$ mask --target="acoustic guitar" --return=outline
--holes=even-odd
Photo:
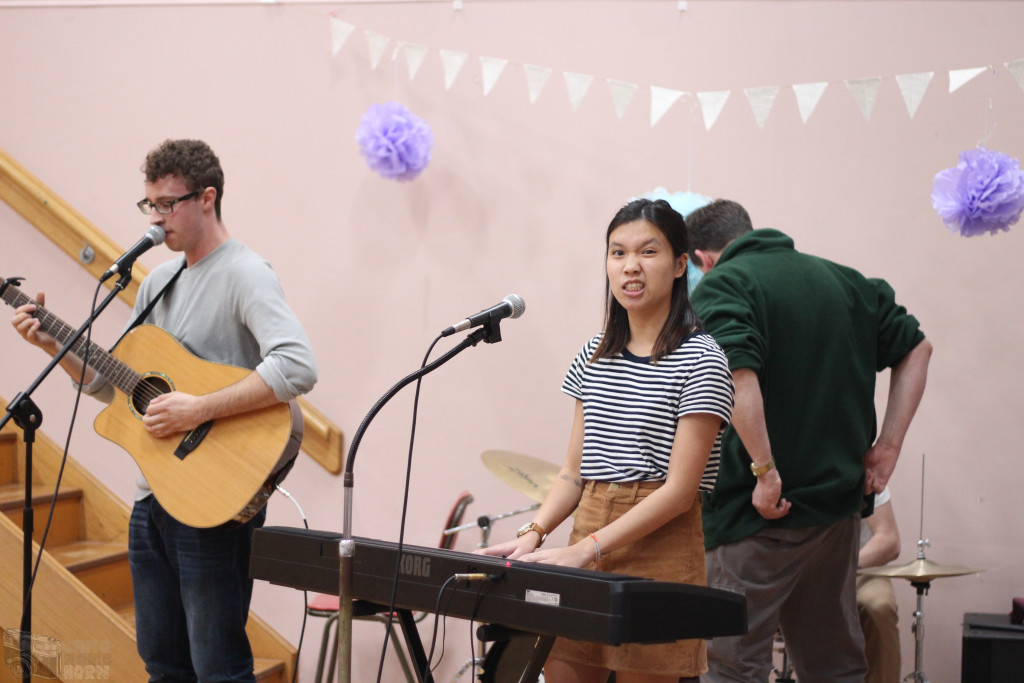
[[[277,484],[291,468],[301,443],[304,422],[297,402],[293,401],[207,422],[191,431],[164,438],[153,437],[141,422],[151,399],[174,390],[201,396],[238,382],[253,371],[244,368],[207,361],[196,357],[164,330],[153,325],[140,325],[126,335],[111,354],[89,342],[87,363],[115,387],[115,400],[96,417],[94,427],[100,435],[125,449],[137,463],[162,507],[180,523],[204,529],[228,522],[246,522],[264,506]],[[41,322],[40,329],[64,345],[77,331],[40,306],[32,315]],[[14,308],[35,302],[12,283],[19,279],[11,278],[0,287],[0,297]],[[86,357],[85,336],[77,340],[70,351],[80,358]]]

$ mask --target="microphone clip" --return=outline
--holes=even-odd
[[[500,326],[501,318],[496,317],[492,317],[480,328],[484,331],[483,342],[490,344],[497,343],[502,341]]]

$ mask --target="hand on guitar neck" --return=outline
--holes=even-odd
[[[38,292],[34,302],[25,304],[16,308],[11,323],[17,332],[28,342],[44,350],[52,357],[60,351],[61,347],[54,338],[41,329],[41,318],[45,317],[48,313],[44,307],[45,303],[45,292]],[[82,369],[83,365],[80,359],[72,353],[67,353],[61,361],[61,367],[77,382],[82,379]],[[88,385],[95,377],[95,370],[88,368],[83,383]]]

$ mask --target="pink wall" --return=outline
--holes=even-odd
[[[966,240],[948,233],[930,206],[931,178],[980,141],[1020,159],[1024,93],[1002,64],[1023,57],[1024,4],[1007,2],[692,2],[683,14],[672,1],[467,2],[462,12],[443,2],[11,9],[0,5],[0,145],[125,247],[139,238],[146,224],[133,205],[143,194],[139,166],[146,151],[165,137],[201,137],[213,145],[226,168],[225,220],[229,230],[272,261],[318,352],[322,378],[309,399],[352,436],[366,411],[393,383],[417,367],[431,339],[442,327],[515,291],[527,300],[526,316],[503,324],[504,343],[470,350],[424,381],[406,539],[430,546],[453,499],[464,488],[476,496],[468,518],[518,509],[529,502],[487,473],[478,455],[500,447],[560,462],[572,409],[558,387],[573,353],[600,324],[603,228],[623,200],[659,186],[737,199],[749,208],[757,225],[786,229],[801,248],[889,279],[935,344],[929,388],[892,483],[904,540],[900,562],[912,561],[918,536],[922,453],[926,453],[925,531],[934,561],[985,568],[985,574],[936,580],[927,599],[926,673],[936,683],[958,680],[962,613],[1007,611],[1024,569],[1017,512],[1021,477],[1016,430],[1024,385],[1019,357],[1022,230]],[[396,539],[412,396],[408,389],[379,415],[363,441],[357,462],[354,528],[359,535]],[[72,324],[85,319],[94,282],[4,205],[0,204],[0,275],[26,275],[28,291],[47,290],[49,307]],[[369,104],[399,100],[432,125],[436,142],[431,166],[412,184],[384,180],[365,168],[352,137]],[[135,466],[90,431],[97,405],[85,401],[71,450],[122,497],[131,497]],[[341,484],[303,457],[288,481],[314,528],[339,529]],[[706,131],[692,96],[683,97],[652,129],[647,87],[652,85],[687,91],[733,91],[715,127]],[[9,399],[34,377],[46,359],[8,332],[0,333],[0,393]],[[303,598],[292,590],[260,584],[254,608],[288,637],[297,641]],[[376,70],[370,66],[364,29],[430,48],[415,81],[389,48]],[[37,394],[51,438],[63,439],[73,395],[59,376]],[[936,72],[916,116],[910,120],[893,76],[924,71]],[[378,626],[357,625],[356,680],[372,680],[379,644]],[[437,680],[448,680],[468,654],[468,625],[449,621],[447,650]],[[765,129],[758,129],[742,89],[782,85]],[[866,122],[843,80],[882,76],[871,120]],[[817,111],[802,124],[790,84],[829,81]],[[561,71],[593,74],[595,82],[575,113],[569,105]],[[638,83],[639,90],[622,120],[615,116],[606,78]],[[911,671],[913,589],[900,584],[905,673]],[[471,57],[450,90],[444,90],[440,48],[464,51]],[[527,99],[523,63],[555,70],[535,105]],[[480,56],[511,61],[489,96],[481,93]],[[358,27],[337,56],[332,58],[328,11]],[[950,95],[947,70],[987,65],[994,67]],[[117,305],[101,321],[96,338],[112,342],[128,313]],[[311,677],[321,623],[308,625],[302,675]],[[294,508],[281,498],[272,505],[270,524],[299,525]],[[526,517],[497,522],[494,539],[506,538]],[[151,267],[167,256],[156,250],[142,258]],[[457,546],[469,550],[476,538],[466,533]]]

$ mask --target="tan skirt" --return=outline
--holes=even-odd
[[[660,580],[706,585],[700,497],[699,493],[690,509],[640,540],[601,556],[594,569]],[[684,677],[699,676],[707,671],[706,645],[704,640],[696,639],[660,644],[626,644],[615,646],[558,637],[551,651],[550,658],[617,671]],[[612,483],[587,481],[569,540],[570,546],[612,522],[665,482],[642,482]]]

